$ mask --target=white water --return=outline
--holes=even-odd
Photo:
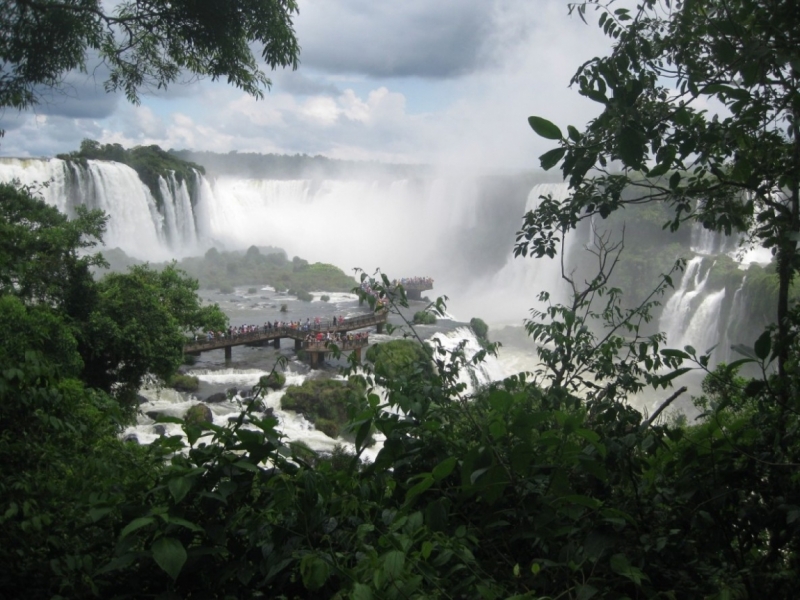
[[[5,183],[16,181],[33,189],[44,201],[70,216],[74,216],[76,206],[83,204],[92,209],[102,209],[109,217],[104,241],[107,248],[121,248],[126,254],[143,260],[158,261],[200,254],[205,249],[197,229],[191,201],[185,183],[179,183],[171,175],[167,180],[160,178],[160,188],[164,202],[164,214],[160,213],[155,199],[134,170],[123,164],[104,161],[87,161],[86,167],[56,159],[43,160],[33,159],[22,160],[2,158],[0,162],[0,182]]]
[[[536,300],[540,291],[550,292],[553,303],[564,301],[565,284],[561,277],[561,259],[512,258],[513,234],[497,248],[484,242],[495,234],[490,222],[508,205],[499,205],[496,198],[482,198],[477,177],[461,174],[425,180],[367,181],[359,180],[291,181],[221,178],[211,181],[198,175],[198,196],[193,202],[186,185],[170,177],[160,181],[160,192],[165,201],[160,212],[150,192],[132,169],[117,163],[90,161],[85,168],[58,160],[28,160],[0,159],[0,181],[19,180],[23,185],[38,186],[45,201],[70,215],[80,202],[109,213],[107,247],[119,247],[131,256],[152,261],[203,253],[209,246],[242,250],[253,244],[283,247],[291,255],[334,264],[345,270],[358,266],[370,271],[380,266],[390,277],[429,275],[436,280],[431,296],[450,294],[448,318],[466,321],[477,315],[491,324],[519,324],[532,307],[543,308]],[[692,258],[678,288],[667,301],[659,323],[672,348],[690,344],[701,353],[718,341],[718,330],[730,330],[719,322],[726,295],[725,290],[707,290],[708,270],[701,268],[702,257]],[[692,251],[701,255],[736,252],[735,245],[697,226],[693,231]],[[478,384],[505,377],[529,362],[526,358],[502,356],[498,363],[487,362],[475,376]],[[557,200],[567,197],[565,184],[543,184],[531,188],[524,211],[534,209],[542,195],[552,194]],[[500,253],[496,270],[478,272],[465,256],[475,256],[485,250]],[[252,385],[264,372],[208,374],[204,377],[229,378],[232,385]],[[346,314],[352,313],[353,296],[330,293],[332,305]],[[565,265],[577,257],[580,243],[573,231],[563,248]],[[298,432],[308,430],[307,423],[288,421]],[[457,337],[439,335],[443,344],[457,344]],[[466,245],[474,244],[479,250],[470,254]]]

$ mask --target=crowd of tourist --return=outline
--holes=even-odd
[[[346,333],[338,332],[318,332],[314,334],[309,333],[303,341],[307,344],[322,344],[330,342],[333,343],[360,342],[368,343],[369,339],[369,332],[350,332]]]
[[[249,325],[231,326],[225,331],[210,331],[205,334],[208,341],[219,339],[231,339],[262,334],[268,334],[274,331],[285,331],[289,330],[306,332],[333,329],[347,325],[352,325],[352,321],[359,318],[349,319],[350,323],[346,323],[347,319],[343,316],[334,316],[330,318],[308,318],[304,321],[280,321],[266,322],[262,325]],[[194,341],[198,341],[198,335],[194,334]]]
[[[408,278],[403,278],[399,280],[394,280],[393,285],[401,285],[404,287],[409,287],[432,288],[434,280],[430,277],[412,277]]]

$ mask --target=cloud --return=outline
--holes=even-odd
[[[406,0],[401,3],[371,0],[308,0],[302,4],[297,23],[297,32],[302,46],[301,65],[332,73],[359,73],[374,77],[407,77],[446,78],[464,75],[480,68],[485,49],[484,42],[490,34],[493,26],[493,3],[485,0]]]

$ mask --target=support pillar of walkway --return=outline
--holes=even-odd
[[[319,368],[322,362],[323,362],[324,354],[323,352],[317,352],[311,351],[313,352],[309,352],[310,361],[310,365],[312,369]]]
[[[421,299],[421,291],[416,289],[406,289],[406,295],[408,300],[420,301]]]
[[[298,339],[295,339],[294,342],[294,348],[296,352],[299,352],[302,348],[302,340]]]
[[[352,351],[355,356],[355,359],[357,363],[361,363],[361,347],[357,347]]]
[[[376,325],[377,333],[379,334],[383,333],[383,331],[384,323],[377,323]]]
[[[224,348],[224,352],[225,362],[227,363],[231,361],[232,359],[232,346],[225,346]]]
[[[273,342],[273,347],[276,349],[280,349],[280,337],[276,338],[275,338]]]

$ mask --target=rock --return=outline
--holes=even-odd
[[[153,428],[154,433],[158,435],[165,435],[166,433],[166,426],[162,424],[156,424]]]
[[[138,444],[139,442],[138,438],[136,434],[137,433],[129,433],[124,436],[123,439],[124,442],[129,442]]]
[[[146,410],[145,415],[155,421],[157,421],[159,417],[160,417],[162,413],[158,411],[147,411]]]
[[[141,405],[150,401],[147,398],[140,394],[136,394],[136,399],[137,403]]]
[[[268,417],[274,417],[274,408],[272,407],[268,407],[263,411],[265,416]]]
[[[226,392],[230,398],[231,397],[237,395],[238,391],[238,388],[234,387],[233,387],[226,389]]]
[[[227,401],[227,396],[224,392],[221,392],[210,395],[203,401],[209,403],[219,403]]]
[[[184,419],[187,424],[191,424],[198,425],[202,423],[213,423],[213,414],[210,408],[204,404],[200,403],[194,405],[188,409],[184,415]]]

